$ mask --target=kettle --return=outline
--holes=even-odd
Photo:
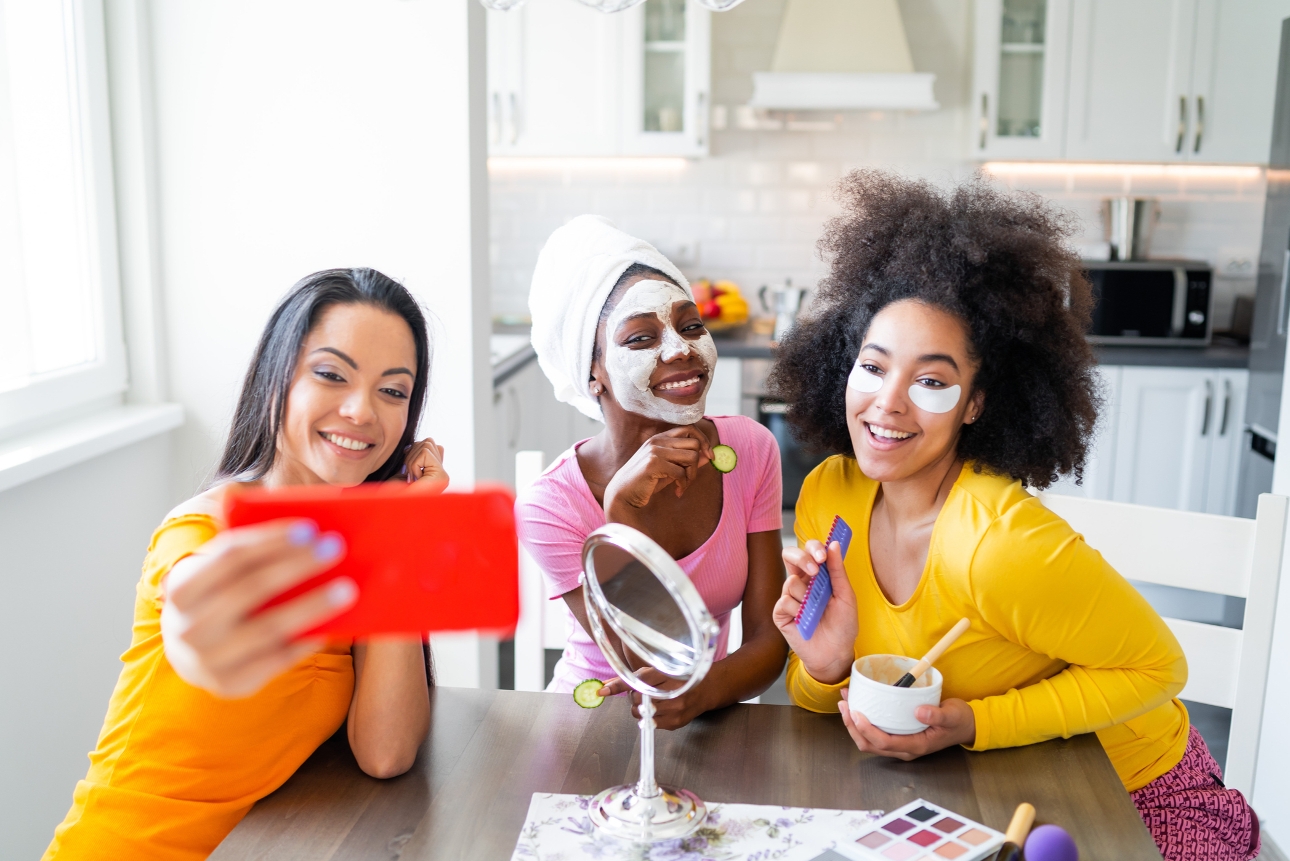
[[[765,311],[775,315],[775,324],[772,340],[776,342],[780,341],[794,325],[804,297],[807,291],[803,288],[792,287],[791,279],[785,279],[784,287],[771,288],[763,285],[759,291],[759,299]],[[767,291],[771,291],[771,302],[767,300]]]

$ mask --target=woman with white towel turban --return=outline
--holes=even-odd
[[[517,508],[521,541],[543,571],[551,594],[564,597],[567,615],[567,644],[548,690],[568,692],[585,679],[607,680],[601,695],[626,693],[589,635],[580,584],[582,542],[605,522],[625,523],[650,536],[678,561],[721,626],[715,664],[702,682],[677,699],[657,702],[657,724],[668,729],[684,726],[699,714],[759,695],[781,674],[788,650],[770,615],[785,578],[781,555],[781,484],[779,451],[771,433],[743,416],[704,416],[704,405],[716,362],[716,348],[701,319],[685,276],[652,246],[621,231],[599,216],[583,215],[555,231],[540,254],[530,290],[532,338],[540,364],[560,400],[605,423],[605,429],[560,455],[535,484],[521,492]],[[723,475],[711,464],[717,444],[730,445],[739,457],[735,469]],[[731,612],[742,603],[743,643],[727,656]],[[651,668],[641,672],[657,686],[672,683]]]

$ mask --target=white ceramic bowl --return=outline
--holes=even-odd
[[[852,711],[860,712],[875,726],[887,733],[902,735],[919,733],[928,727],[914,717],[918,705],[940,706],[943,676],[933,666],[909,688],[894,688],[895,682],[918,663],[918,659],[893,655],[869,655],[854,662],[851,676],[848,699]]]

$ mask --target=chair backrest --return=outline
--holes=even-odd
[[[1050,493],[1038,494],[1044,505],[1064,519],[1123,576],[1130,580],[1243,598],[1246,602],[1242,629],[1166,617],[1165,621],[1177,637],[1188,659],[1189,679],[1180,697],[1233,710],[1225,775],[1226,784],[1249,795],[1253,787],[1268,670],[1274,616],[1288,506],[1287,496],[1261,494],[1255,520],[1080,498]]]
[[[545,624],[546,596],[541,570],[521,545],[520,551],[520,597],[521,611],[514,638],[514,689],[521,691],[542,691],[545,687]],[[517,491],[528,487],[540,476],[546,464],[544,453],[539,451],[517,451],[515,458],[515,485]]]

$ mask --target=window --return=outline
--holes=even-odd
[[[0,0],[0,436],[9,435],[91,403],[118,400],[126,385],[117,264],[102,0]]]

